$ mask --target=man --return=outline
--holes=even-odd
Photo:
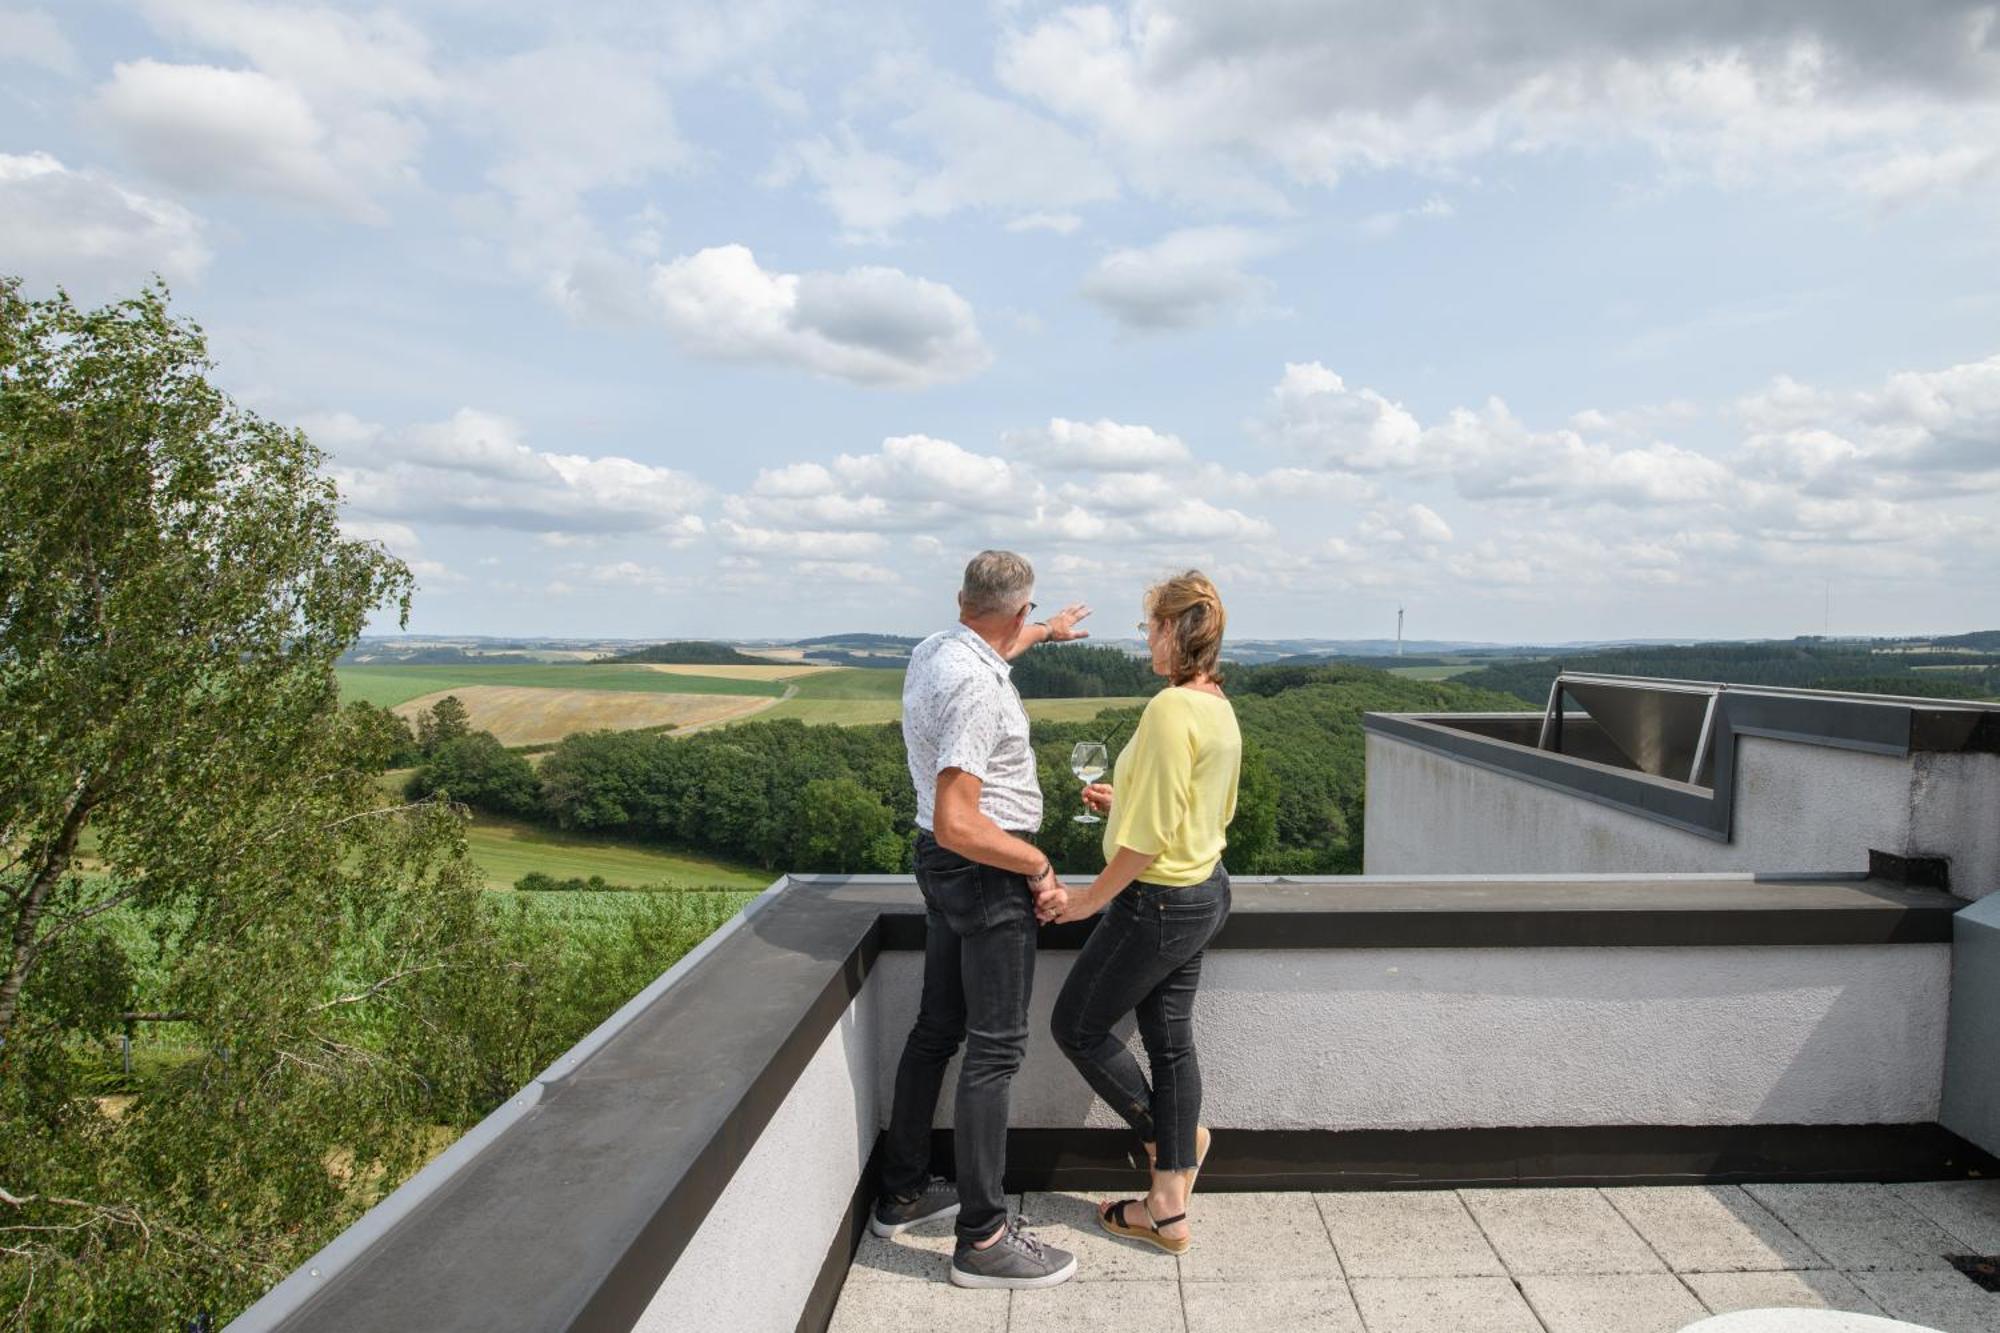
[[[903,728],[917,803],[916,875],[927,913],[925,972],[919,1012],[899,1064],[882,1174],[883,1194],[870,1221],[875,1235],[890,1236],[928,1219],[957,1215],[957,1240],[949,1280],[962,1287],[1029,1288],[1058,1285],[1076,1272],[1074,1256],[1036,1241],[1008,1211],[1002,1185],[1011,1083],[1025,1048],[1038,919],[1053,918],[1067,897],[1048,860],[1029,839],[1041,826],[1042,802],[1026,714],[1010,676],[1009,660],[1039,643],[1088,637],[1075,627],[1090,611],[1078,603],[1041,623],[1031,623],[1033,570],[1019,554],[989,550],[974,557],[964,572],[957,627],[929,637],[913,650],[903,694]],[[932,1126],[945,1068],[963,1039],[967,1045],[955,1095],[956,1190],[928,1176]]]

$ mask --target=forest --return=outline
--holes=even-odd
[[[1538,706],[1545,705],[1551,684],[1560,671],[1891,694],[1949,699],[1981,699],[2000,696],[2000,633],[1990,632],[1934,641],[1937,648],[1957,648],[1957,652],[1920,651],[1898,645],[1814,640],[1768,643],[1715,643],[1690,646],[1633,648],[1492,665],[1456,678],[1456,684],[1508,694]]]

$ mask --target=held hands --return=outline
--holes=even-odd
[[[1095,895],[1091,887],[1065,893],[1063,909],[1051,919],[1057,924],[1085,920],[1097,914],[1105,903]]]
[[[1108,815],[1112,807],[1114,790],[1111,783],[1097,782],[1084,787],[1081,798],[1091,812],[1100,816]]]
[[[1035,911],[1038,923],[1048,924],[1062,918],[1069,907],[1070,895],[1065,886],[1052,873],[1034,887]]]

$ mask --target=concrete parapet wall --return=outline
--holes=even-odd
[[[1208,1123],[1244,1129],[1392,1129],[1600,1125],[1901,1124],[1937,1119],[1943,1066],[1950,950],[1941,944],[1856,947],[1261,950],[1216,950],[1207,957],[1196,1011]],[[1015,1085],[1012,1124],[1021,1128],[1116,1127],[1122,1123],[1090,1091],[1049,1037],[1049,1014],[1075,955],[1045,951],[1036,974],[1028,1057]],[[915,1013],[923,960],[917,953],[883,953],[867,986],[880,1000],[876,1101],[886,1124],[895,1064]],[[951,1124],[952,1083],[948,1080],[937,1123]]]
[[[2000,1154],[2000,896],[1994,894],[1955,917],[1950,1024],[1941,1124],[1990,1152]]]
[[[1903,758],[1753,736],[1738,737],[1734,809],[1729,841],[1720,841],[1382,734],[1368,734],[1365,869],[1368,874],[1662,873],[1740,870],[1769,873],[1866,872],[1869,850],[1950,858],[1953,891],[1974,899],[2000,887],[2000,755],[1922,753]]]
[[[873,1076],[881,1043],[874,995],[864,989],[821,1044],[712,1207],[635,1326],[636,1333],[668,1333],[691,1329],[788,1329],[795,1326],[824,1260],[823,1238],[835,1234],[860,1182],[888,1106],[876,1102],[878,1082]]]

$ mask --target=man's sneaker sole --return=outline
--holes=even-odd
[[[967,1289],[1034,1289],[1051,1287],[1062,1284],[1074,1276],[1077,1269],[1077,1260],[1073,1255],[1067,1265],[1044,1276],[1028,1278],[988,1276],[964,1272],[953,1263],[949,1275],[950,1284]]]
[[[938,1211],[899,1223],[885,1223],[871,1213],[869,1221],[869,1231],[879,1238],[889,1238],[928,1222],[957,1216],[960,1210],[959,1202],[952,1202]]]

